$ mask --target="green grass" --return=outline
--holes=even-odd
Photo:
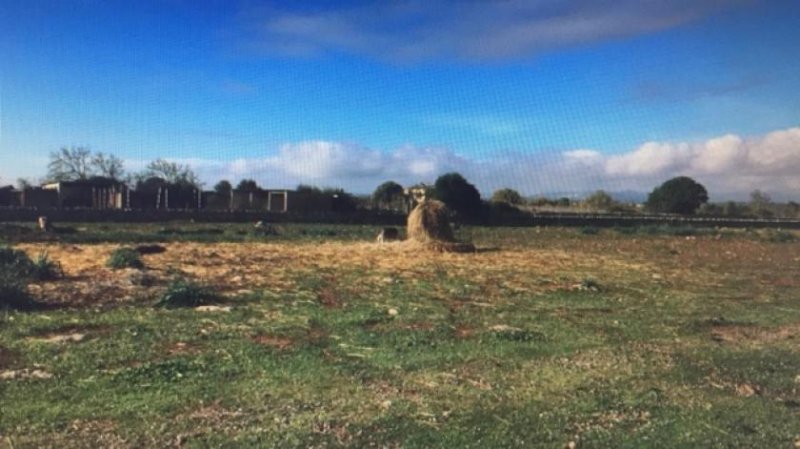
[[[793,276],[792,266],[774,262],[798,249],[788,241],[778,245],[742,235],[720,241],[722,245],[757,246],[762,261],[755,265],[742,258],[720,258],[727,247],[697,258],[696,266],[679,258],[698,248],[681,236],[555,230],[471,228],[461,232],[487,247],[563,250],[567,254],[608,254],[615,247],[624,259],[650,264],[667,278],[653,278],[649,272],[621,272],[613,278],[574,272],[568,266],[559,277],[545,279],[535,271],[506,273],[480,282],[492,267],[474,266],[467,273],[452,271],[446,262],[420,267],[417,277],[389,277],[376,267],[342,266],[291,271],[294,288],[288,291],[262,289],[226,298],[230,312],[200,312],[190,308],[152,308],[152,301],[126,306],[0,312],[0,372],[40,369],[54,377],[0,380],[0,447],[166,447],[247,447],[562,448],[572,441],[579,448],[792,448],[800,434],[800,349],[795,338],[755,338],[800,323],[798,290],[769,282]],[[318,240],[327,227],[303,227],[264,238]],[[332,226],[333,239],[371,240],[371,231]],[[193,299],[208,291],[186,282],[167,289]],[[714,340],[713,332],[742,330],[743,341]],[[48,335],[83,333],[79,342],[46,342]],[[668,277],[676,270],[708,281]],[[751,385],[757,394],[736,393],[741,385]],[[223,236],[234,238],[237,227],[224,227]],[[513,279],[528,290],[504,284]],[[169,235],[180,242],[187,234]]]
[[[128,224],[82,223],[71,224],[69,228],[72,232],[52,233],[42,233],[37,231],[34,225],[10,223],[0,223],[0,243],[35,242],[50,242],[54,241],[77,244],[102,242],[125,244],[169,242],[203,242],[207,243],[224,242],[297,241],[339,240],[344,241],[373,240],[382,227],[378,226],[351,226],[316,224],[273,224],[266,230],[257,228],[251,223],[237,223],[207,224],[183,222],[167,223]]]

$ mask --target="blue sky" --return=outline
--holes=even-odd
[[[429,182],[448,170],[460,170],[488,196],[494,188],[510,186],[530,195],[546,192],[581,192],[597,188],[644,191],[673,175],[688,174],[707,184],[714,198],[742,197],[756,187],[780,197],[800,198],[800,55],[800,3],[795,1],[623,0],[600,7],[562,0],[348,2],[158,1],[28,1],[0,5],[0,180],[11,183],[19,176],[38,178],[45,174],[48,153],[62,146],[83,145],[125,158],[129,172],[160,156],[193,165],[209,185],[221,178],[254,177],[269,187],[291,187],[299,182],[343,187],[365,193],[385,179],[396,179],[402,183]]]

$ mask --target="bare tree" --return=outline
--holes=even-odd
[[[772,199],[769,194],[757,189],[750,194],[750,202],[749,206],[752,213],[761,218],[770,218],[774,215]]]
[[[32,181],[26,178],[21,177],[17,179],[17,189],[20,190],[25,190],[32,187],[33,185]]]
[[[62,147],[59,151],[51,152],[48,167],[48,178],[52,181],[69,181],[86,179],[90,176],[91,160],[91,151],[84,147]]]
[[[91,159],[91,166],[95,175],[101,176],[115,180],[121,180],[124,175],[124,171],[123,160],[112,154],[107,155],[101,152],[97,152]]]
[[[154,178],[160,178],[171,184],[187,185],[197,187],[202,186],[196,173],[192,170],[190,166],[169,161],[162,159],[157,159],[147,165],[143,173],[136,176],[141,179]]]

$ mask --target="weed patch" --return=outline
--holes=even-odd
[[[580,233],[584,235],[595,235],[599,234],[600,230],[596,227],[590,226],[583,226],[585,227],[580,228]]]
[[[165,292],[156,304],[157,307],[170,308],[195,307],[217,303],[221,302],[222,298],[212,289],[189,280],[182,278],[175,278],[167,287]]]
[[[51,259],[46,251],[43,250],[38,256],[31,266],[31,277],[36,280],[41,281],[49,281],[58,279],[63,277],[64,273],[60,263]]]
[[[124,247],[123,248],[119,248],[113,251],[107,262],[107,267],[114,269],[119,269],[130,268],[141,269],[145,267],[139,252],[132,248]]]

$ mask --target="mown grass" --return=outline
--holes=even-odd
[[[122,223],[78,223],[62,228],[62,232],[43,233],[32,224],[0,223],[0,242],[16,243],[23,242],[56,242],[80,244],[105,243],[136,244],[136,243],[199,242],[213,243],[220,242],[306,241],[332,240],[353,241],[374,239],[381,227],[371,226],[351,226],[316,224],[272,224],[268,233],[250,223],[233,223],[209,224],[182,222],[167,223],[126,224]]]
[[[465,269],[445,260],[427,262],[410,277],[369,266],[299,266],[288,272],[292,289],[265,288],[229,296],[225,302],[231,311],[203,312],[190,308],[153,308],[157,296],[132,305],[68,308],[0,314],[0,372],[43,370],[53,377],[0,379],[0,443],[13,447],[451,447],[588,448],[738,448],[793,447],[800,436],[800,354],[795,329],[800,323],[800,302],[789,262],[797,257],[797,242],[772,243],[740,233],[718,241],[714,235],[704,236],[621,235],[611,230],[587,234],[574,230],[497,229],[475,228],[462,231],[483,247],[503,251],[548,251],[565,254],[564,265],[552,273],[516,270],[491,278],[492,267],[475,264]],[[619,260],[640,263],[644,268],[617,272],[607,266],[588,270],[579,260],[615,252]],[[53,335],[82,334],[80,341],[52,341]],[[360,235],[360,229],[336,229],[337,235]]]

